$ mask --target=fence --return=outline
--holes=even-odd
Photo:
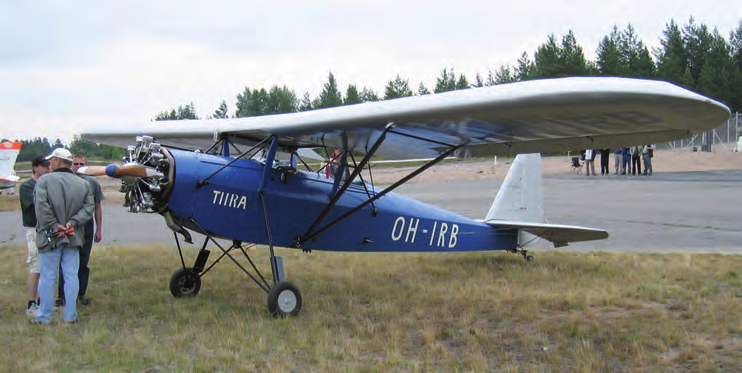
[[[742,130],[740,127],[742,124],[742,113],[737,112],[731,116],[727,122],[712,130],[687,138],[673,141],[666,144],[656,144],[661,148],[669,148],[675,150],[686,150],[691,149],[703,151],[711,151],[715,147],[721,147],[726,150],[731,151],[742,151],[739,147],[738,142],[741,135],[742,137]]]

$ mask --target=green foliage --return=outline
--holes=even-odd
[[[657,65],[657,74],[660,79],[693,89],[691,87],[684,85],[684,81],[688,82],[684,77],[688,63],[688,57],[682,35],[679,26],[672,20],[665,28],[661,42],[662,47],[655,51],[655,56],[658,60]]]
[[[283,87],[273,86],[268,92],[264,88],[251,90],[246,86],[241,94],[237,94],[236,111],[235,117],[263,116],[262,115],[296,112],[299,105],[295,93],[284,85]]]
[[[402,79],[398,74],[395,79],[388,82],[385,88],[385,94],[384,98],[385,100],[397,98],[404,97],[412,96],[413,94],[409,86],[409,81]]]
[[[550,34],[548,37],[547,42],[538,47],[535,54],[534,77],[541,78],[547,78],[573,76],[583,76],[587,75],[587,63],[581,46],[578,45],[575,36],[571,30],[562,37],[562,43],[558,43],[554,35]]]
[[[441,77],[437,78],[436,85],[433,92],[438,93],[448,91],[457,90],[456,83],[455,72],[451,68],[450,72],[446,67],[441,72]]]
[[[314,107],[317,108],[325,108],[339,106],[343,105],[343,100],[342,95],[339,90],[337,84],[336,80],[333,74],[329,72],[327,81],[324,85],[324,88],[319,97],[316,101]]]
[[[362,103],[363,101],[360,96],[360,94],[358,90],[356,85],[352,84],[348,86],[344,100],[344,105],[354,104],[358,103]]]
[[[626,65],[623,56],[619,47],[621,43],[621,36],[616,25],[614,25],[612,32],[604,37],[599,44],[596,52],[597,56],[596,64],[597,64],[600,74],[604,76],[624,76]]]
[[[89,158],[97,158],[109,160],[123,158],[127,153],[124,148],[116,147],[103,144],[97,144],[93,142],[82,139],[80,136],[75,136],[73,140],[70,144],[69,149],[72,153],[78,152],[82,152]]]
[[[212,118],[217,119],[221,119],[228,118],[228,108],[225,100],[222,100],[222,101],[219,106],[212,115]]]
[[[364,87],[360,94],[361,99],[365,102],[372,101],[379,101],[380,99],[378,95],[372,90],[368,88]]]
[[[501,66],[498,70],[495,75],[493,84],[489,84],[487,85],[499,84],[503,84],[515,82],[518,79],[514,75],[509,66]]]
[[[518,60],[514,75],[518,81],[524,81],[536,78],[534,61],[533,63],[530,58],[527,52],[524,51]]]
[[[46,138],[37,137],[31,140],[16,140],[16,142],[21,142],[22,146],[19,152],[17,159],[18,162],[29,161],[33,160],[36,156],[45,156],[51,153],[52,147],[52,143]]]
[[[170,111],[165,110],[157,114],[154,119],[156,121],[170,120],[191,119],[199,119],[196,113],[194,105],[192,101],[190,104],[178,107],[177,109],[173,109]]]
[[[727,104],[731,104],[734,99],[733,94],[733,86],[734,82],[732,73],[735,68],[728,43],[716,30],[714,30],[712,44],[709,52],[706,57],[698,82],[698,89],[700,93],[712,97]]]
[[[313,108],[312,101],[309,93],[307,92],[306,91],[302,98],[299,102],[298,107],[298,111],[305,111],[312,110]]]
[[[707,56],[711,49],[713,41],[713,37],[705,24],[696,24],[691,16],[688,24],[683,28],[683,38],[688,57],[687,65],[690,69],[693,80],[697,85],[700,81],[700,78]],[[693,87],[695,90],[697,87]]]
[[[431,93],[425,85],[421,82],[418,87],[417,95],[426,95]]]

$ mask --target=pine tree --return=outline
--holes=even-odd
[[[456,82],[456,89],[458,90],[463,89],[467,89],[471,87],[469,82],[468,81],[468,80],[464,74],[460,74],[459,78]]]
[[[705,60],[711,48],[713,38],[706,25],[704,24],[697,25],[691,16],[688,24],[683,28],[683,38],[688,54],[688,66],[694,81],[697,85],[700,80],[700,75],[705,63]]]
[[[523,81],[532,79],[536,78],[534,68],[534,62],[530,60],[527,52],[523,52],[521,56],[517,62],[517,66],[515,69],[514,75],[518,81]],[[493,80],[489,79],[488,83]]]
[[[617,76],[615,77],[625,76],[626,61],[624,59],[619,46],[621,42],[621,35],[618,30],[617,26],[614,25],[612,32],[608,35],[604,36],[599,45],[596,51],[597,57],[596,63],[598,68],[599,74],[603,76]]]
[[[380,99],[378,95],[372,90],[366,87],[364,87],[360,93],[360,97],[363,101],[364,102],[375,101],[379,101]]]
[[[693,90],[695,86],[695,82],[692,76],[690,69],[690,67],[686,67],[685,71],[681,79],[680,85],[688,89],[689,89]]]
[[[186,105],[180,106],[176,109],[173,109],[169,111],[165,110],[159,113],[154,117],[154,121],[172,120],[193,119],[199,119],[196,113],[195,106],[192,101],[191,103]]]
[[[431,93],[425,85],[421,82],[418,87],[417,94],[418,95],[422,96],[423,95],[427,95]]]
[[[247,117],[255,114],[250,113],[249,107],[252,99],[252,91],[247,85],[242,92],[238,94],[236,100],[236,110],[235,117]]]
[[[364,102],[363,101],[358,90],[356,85],[352,84],[350,85],[349,85],[346,91],[344,102],[345,105],[360,103]]]
[[[340,92],[338,88],[337,82],[333,74],[329,72],[327,81],[324,85],[324,89],[320,94],[315,106],[317,108],[325,108],[339,106],[343,104],[342,94]]]
[[[412,96],[414,94],[409,87],[408,80],[403,80],[398,74],[395,79],[388,82],[385,88],[385,93],[384,100],[387,100],[396,98]]]
[[[572,30],[569,30],[567,34],[563,36],[561,48],[559,51],[559,58],[564,69],[561,76],[583,76],[587,75],[587,64],[582,47],[577,42]]]
[[[683,39],[681,31],[677,24],[672,19],[663,32],[663,38],[660,40],[662,47],[655,50],[654,54],[657,59],[657,74],[660,79],[667,81],[693,89],[692,86],[684,85],[693,79],[688,80],[684,77],[688,63],[688,56]]]
[[[647,48],[641,40],[639,40],[632,25],[628,24],[626,29],[621,33],[619,47],[625,67],[623,76],[645,78],[653,78],[655,75],[655,64]]]
[[[437,78],[436,85],[433,92],[438,93],[448,91],[456,90],[456,77],[452,68],[449,73],[448,68],[444,68],[441,72],[441,77]]]
[[[729,42],[730,50],[733,66],[730,77],[732,90],[731,95],[731,100],[730,104],[733,111],[738,111],[742,110],[742,20],[736,29],[730,32]]]
[[[719,34],[718,30],[714,30],[712,35],[713,39],[711,48],[705,59],[704,65],[701,72],[697,86],[699,92],[705,95],[727,104],[731,104],[734,99],[734,94],[732,84],[732,72],[735,67],[730,51],[729,45],[723,37]]]
[[[505,84],[515,82],[516,78],[511,71],[510,67],[503,65],[499,69],[495,75],[494,80],[494,84]]]
[[[228,113],[227,115],[228,109],[227,104],[225,100],[222,100],[222,101],[219,106],[212,115],[212,118],[217,119],[221,119],[228,118]]]
[[[306,111],[311,110],[313,109],[312,102],[309,92],[305,92],[302,98],[299,103],[298,107],[298,111]]]
[[[475,83],[474,81],[473,87],[484,87],[484,82],[479,73],[477,73],[475,77]]]

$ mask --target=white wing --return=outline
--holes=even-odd
[[[227,137],[236,144],[252,145],[272,135],[278,136],[280,145],[289,148],[314,147],[344,148],[361,153],[367,151],[379,137],[387,124],[394,123],[394,131],[411,136],[389,135],[375,155],[392,159],[425,158],[438,156],[447,146],[467,143],[466,152],[472,156],[484,156],[614,147],[668,141],[715,128],[729,118],[731,112],[723,104],[666,82],[620,78],[589,78],[585,77],[538,80],[419,96],[287,114],[228,119],[145,122],[119,128],[101,125],[83,134],[83,138],[97,142],[121,146],[132,143],[136,135],[150,135],[163,145],[188,149],[208,149],[216,138]]]

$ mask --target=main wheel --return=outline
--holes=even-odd
[[[175,271],[170,281],[170,290],[173,296],[177,298],[184,297],[192,297],[197,295],[201,286],[201,277],[192,271],[193,267],[187,267],[185,268],[181,268]]]
[[[529,262],[535,261],[534,260],[535,258],[531,255],[528,255],[524,258]]]
[[[272,315],[278,317],[294,316],[298,315],[302,305],[302,298],[299,289],[291,283],[286,281],[282,281],[275,284],[269,292],[267,301],[269,310]]]

